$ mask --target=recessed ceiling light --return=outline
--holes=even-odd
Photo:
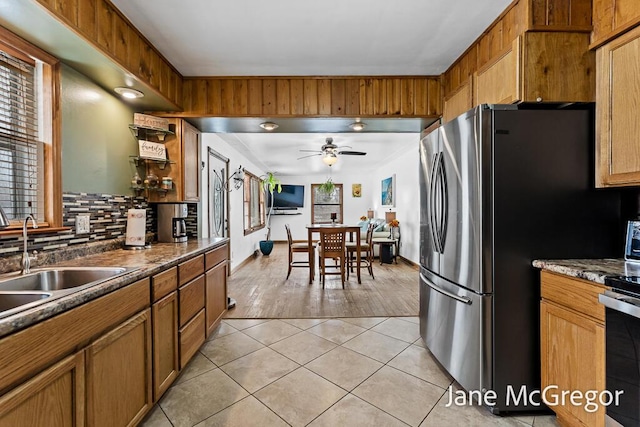
[[[264,129],[268,131],[272,131],[279,127],[280,126],[275,123],[271,122],[264,122],[259,125],[262,129]]]
[[[355,131],[362,131],[366,126],[366,124],[362,122],[358,121],[355,122],[350,124],[349,127],[353,129]]]
[[[113,90],[124,98],[131,99],[139,98],[144,97],[144,93],[140,91],[131,88],[125,87],[117,87]]]

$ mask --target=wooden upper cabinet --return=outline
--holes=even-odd
[[[150,202],[195,202],[199,201],[200,185],[200,132],[184,120],[173,118],[169,120],[170,129],[175,130],[175,135],[167,135],[164,142],[168,159],[172,163],[165,164],[147,163],[147,173],[154,173],[159,179],[170,176],[173,180],[173,189],[167,192],[155,191],[150,191],[148,197]]]
[[[593,101],[595,97],[595,61],[594,54],[588,50],[589,38],[588,33],[568,32],[529,32],[518,37],[506,51],[492,62],[478,70],[475,76],[473,105],[488,103],[543,102],[586,102]]]
[[[640,26],[596,50],[597,66],[596,125],[597,165],[596,183],[597,187],[640,185],[640,123],[637,116],[640,108],[640,86],[637,79],[640,74]]]
[[[186,117],[207,116],[322,116],[438,117],[441,113],[441,91],[440,78],[433,76],[415,77],[333,77],[319,78],[315,77],[229,78],[187,78],[184,82],[184,98],[182,103],[185,111],[179,115]]]
[[[608,41],[639,24],[640,24],[640,2],[637,0],[593,0],[593,29],[591,41],[593,47],[600,45]]]
[[[472,108],[472,85],[470,81],[467,81],[467,83],[463,84],[460,88],[449,97],[444,100],[444,104],[442,120],[445,123]]]

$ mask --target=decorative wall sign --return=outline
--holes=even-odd
[[[139,157],[147,159],[162,160],[166,160],[166,149],[165,145],[160,143],[156,143],[144,140],[139,140]]]
[[[139,113],[134,113],[134,125],[143,127],[148,128],[167,131],[169,128],[167,119]]]
[[[361,197],[361,189],[362,185],[360,184],[352,184],[352,196],[355,197]]]
[[[395,174],[390,177],[382,180],[381,185],[381,205],[385,207],[395,207]]]

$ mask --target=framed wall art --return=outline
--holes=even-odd
[[[395,207],[395,173],[390,177],[386,178],[381,181],[381,205],[384,207]]]
[[[361,190],[362,185],[360,184],[352,184],[352,197],[361,197]]]

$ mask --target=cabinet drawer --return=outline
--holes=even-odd
[[[178,271],[179,281],[180,287],[196,277],[204,273],[204,255],[199,256],[178,265]]]
[[[576,278],[569,277],[544,271],[541,271],[541,296],[543,299],[555,302],[560,305],[571,309],[577,312],[591,317],[603,323],[605,319],[605,310],[603,305],[598,302],[598,295],[604,292],[608,288],[603,285]]]
[[[209,270],[221,262],[227,259],[228,246],[226,244],[206,253],[205,256],[205,270]]]
[[[151,280],[152,284],[152,301],[155,302],[159,300],[170,293],[178,288],[178,270],[176,266],[163,272],[153,276]]]
[[[179,289],[180,326],[184,326],[194,315],[204,307],[205,297],[205,276],[201,274],[201,276]]]
[[[184,327],[180,329],[180,368],[183,369],[191,358],[205,341],[205,312],[203,308],[189,323],[187,323]]]

